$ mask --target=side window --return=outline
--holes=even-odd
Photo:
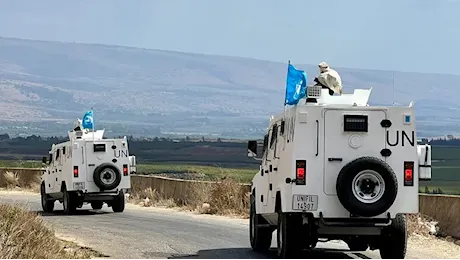
[[[60,149],[57,149],[56,152],[55,160],[59,160],[58,159],[60,155]]]
[[[264,154],[266,152],[268,145],[268,141],[269,137],[268,132],[266,135],[265,133],[263,144],[262,154]]]
[[[280,135],[283,136],[285,131],[285,121],[283,121],[285,120],[281,121],[280,128]]]
[[[63,147],[62,150],[62,154],[65,155],[66,153],[66,147]]]
[[[272,131],[270,141],[270,148],[273,148],[273,146],[276,142],[276,141],[278,134],[278,126],[276,123],[274,126],[273,124]]]
[[[53,155],[51,152],[49,155],[49,164],[52,164],[53,160]]]

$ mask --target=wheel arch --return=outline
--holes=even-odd
[[[281,210],[281,192],[279,189],[277,192],[276,190],[275,202],[274,213],[276,213]]]
[[[60,191],[63,192],[65,188],[66,189],[67,189],[66,184],[67,183],[63,180],[61,183],[61,186]]]

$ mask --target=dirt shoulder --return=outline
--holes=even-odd
[[[409,238],[407,247],[408,247],[407,258],[418,259],[460,259],[460,246],[459,246],[453,242],[442,239],[431,237],[426,237],[419,235],[411,235]]]
[[[439,238],[429,234],[433,228],[430,224],[432,220],[420,217],[408,218],[408,223],[410,235],[408,242],[407,258],[418,259],[460,259],[460,241],[450,238]],[[241,218],[236,216],[223,216],[207,214],[200,214],[200,212],[188,210],[182,207],[172,207],[171,205],[151,207],[147,207],[142,205],[138,205],[139,202],[135,204],[127,203],[127,209],[139,211],[161,213],[160,214],[181,216],[195,219],[209,223],[216,221],[223,223],[236,224],[242,226],[248,225],[248,219]],[[57,233],[56,236],[69,242],[64,242],[63,248],[71,253],[84,254],[90,256],[85,258],[105,257],[90,249],[87,245],[81,243],[77,238],[65,236]],[[13,191],[8,191],[2,190],[0,193],[16,194],[18,196],[24,195],[33,196],[33,198],[39,200],[39,194],[17,190]],[[373,251],[372,255],[378,258],[378,251]]]

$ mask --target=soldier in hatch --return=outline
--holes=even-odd
[[[326,62],[322,62],[318,65],[320,73],[314,80],[316,84],[316,85],[320,85],[324,88],[330,89],[329,90],[329,94],[332,95],[335,93],[342,94],[342,83],[340,75],[334,70],[330,68]]]

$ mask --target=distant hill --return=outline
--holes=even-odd
[[[108,134],[144,135],[179,134],[195,136],[219,135],[226,137],[260,137],[267,125],[269,115],[282,112],[287,64],[253,59],[101,45],[35,41],[0,37],[0,131],[15,134],[62,135],[70,129],[72,120],[83,115],[86,110],[94,107],[96,127],[108,129]],[[457,112],[460,107],[460,100],[453,91],[460,85],[460,75],[427,74],[395,72],[395,102],[406,104],[413,99],[416,103],[417,118],[419,122],[419,135],[428,136],[460,133],[460,118]],[[335,67],[342,76],[346,93],[355,88],[373,87],[372,104],[393,104],[393,72]],[[316,65],[304,65],[288,56],[297,67],[307,70],[310,82],[317,73]]]

